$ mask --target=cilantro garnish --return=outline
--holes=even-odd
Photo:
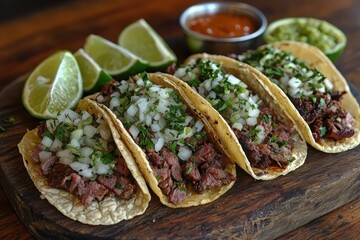
[[[15,119],[13,116],[8,116],[10,117],[5,118],[3,121],[7,123],[14,123]]]
[[[120,183],[118,182],[115,184],[115,188],[119,189],[123,189],[125,187]]]
[[[206,136],[206,132],[202,131],[203,132],[198,132],[194,133],[195,138],[198,140],[200,140]]]
[[[192,172],[192,168],[190,167],[186,167],[186,169],[185,173],[188,175]]]
[[[171,152],[176,153],[176,149],[177,143],[176,141],[173,141],[170,146],[170,148]]]
[[[258,129],[252,129],[254,130],[250,130],[247,135],[249,136],[247,137],[251,137],[249,138],[256,136],[258,132],[259,134],[260,130]]]
[[[262,118],[264,122],[269,123],[272,118],[272,115],[268,114],[265,114],[260,117]]]
[[[105,152],[103,154],[102,152],[101,161],[102,163],[106,165],[113,162],[115,158],[114,157],[111,153]]]
[[[325,136],[327,129],[325,126],[321,126],[323,127],[320,127],[320,135],[321,137]]]
[[[53,140],[54,139],[52,134],[48,131],[46,131],[42,134],[45,136]]]
[[[5,132],[5,128],[4,127],[0,125],[0,132]]]

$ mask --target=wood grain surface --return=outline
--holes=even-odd
[[[53,5],[34,12],[0,21],[0,120],[6,131],[0,134],[0,181],[4,191],[0,191],[0,239],[56,239],[119,239],[192,238],[199,239],[234,238],[257,239],[300,239],[338,238],[355,239],[359,234],[360,218],[358,211],[360,207],[359,148],[341,154],[325,154],[310,148],[308,158],[304,166],[287,176],[268,182],[254,181],[238,168],[238,179],[231,190],[215,202],[204,206],[186,209],[170,209],[162,206],[155,195],[146,213],[134,219],[112,226],[93,227],[80,224],[65,218],[44,200],[39,199],[39,194],[27,175],[16,146],[26,129],[35,127],[37,121],[28,115],[21,104],[20,93],[25,75],[50,54],[61,49],[75,51],[82,46],[86,37],[90,34],[98,34],[115,42],[120,31],[128,24],[140,18],[145,18],[168,43],[182,61],[188,54],[178,20],[179,15],[186,7],[199,1],[186,0],[182,1],[108,0],[101,1],[91,0],[75,0]],[[356,0],[333,1],[321,0],[289,1],[285,3],[281,1],[250,0],[246,2],[262,10],[270,22],[276,19],[293,16],[309,16],[326,19],[344,31],[348,38],[347,47],[336,65],[346,78],[355,88],[360,89],[358,61],[360,61],[360,46],[358,42],[360,35],[360,2]],[[5,124],[2,119],[12,114],[16,120],[14,124]]]

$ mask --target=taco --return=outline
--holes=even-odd
[[[131,154],[125,145],[109,117],[91,100],[81,100],[76,111],[66,110],[55,119],[51,119],[41,123],[38,127],[26,133],[18,146],[28,173],[36,187],[47,200],[64,215],[85,224],[96,225],[108,225],[132,218],[143,213],[146,209],[151,198],[146,183],[138,169]]]
[[[269,89],[259,80],[261,73],[254,69],[233,59],[223,56],[203,54],[196,54],[191,56],[173,74],[184,81],[212,104],[228,123],[234,136],[232,142],[223,142],[227,147],[231,155],[244,170],[256,179],[269,180],[288,173],[303,165],[307,154],[307,146],[288,115],[282,109]]]
[[[216,134],[222,126],[226,126],[218,114],[198,95],[194,92],[189,92],[184,88],[169,80],[171,76],[159,73],[144,73],[131,77],[128,81],[114,82],[106,85],[98,95],[91,96],[98,102],[102,103],[103,107],[114,120],[120,132],[138,164],[140,169],[148,183],[163,204],[173,208],[189,207],[208,203],[215,200],[231,188],[234,183],[236,175],[236,168],[234,163],[229,160],[219,141],[220,137]],[[197,109],[194,102],[190,100],[189,95],[193,94],[200,104],[204,102],[203,106]],[[227,138],[229,133],[225,127],[221,134],[223,139]],[[210,122],[217,122],[218,126],[214,127]]]
[[[270,88],[280,104],[287,110],[294,120],[308,143],[315,148],[324,152],[333,153],[345,151],[356,147],[360,142],[360,111],[359,104],[351,93],[348,85],[345,79],[328,58],[317,48],[304,43],[285,41],[263,46],[255,51],[250,51],[236,57],[237,59],[249,64],[262,72],[268,78],[262,78],[264,84]]]

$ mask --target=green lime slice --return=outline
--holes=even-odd
[[[85,93],[92,93],[100,90],[105,84],[106,83],[112,80],[112,77],[105,72],[100,67],[83,49],[79,49],[74,55],[78,63],[82,77],[83,81],[83,88]]]
[[[103,38],[99,36],[95,35],[90,35],[86,40],[84,47],[85,52],[108,74],[118,79],[125,78],[129,76],[143,71],[147,68],[148,64],[145,60],[139,58],[126,49]]]
[[[347,41],[345,34],[340,30],[336,27],[328,22],[323,20],[312,18],[286,18],[278,20],[270,24],[264,34],[264,38],[265,42],[270,43],[277,41],[286,40],[291,40],[296,41],[305,42],[312,45],[317,47],[321,50],[333,61],[337,59],[343,51],[346,45]]]
[[[176,56],[160,35],[156,32],[154,30],[144,19],[140,19],[126,27],[119,36],[118,40],[118,44],[132,52],[134,54],[147,61],[151,69],[165,69],[167,66],[176,61]]]
[[[61,51],[52,55],[39,64],[37,68],[31,73],[24,86],[22,94],[22,101],[24,106],[32,116],[43,119],[56,118],[58,113],[66,109],[75,107],[82,95],[83,91],[82,79],[79,67],[73,54],[67,51]]]

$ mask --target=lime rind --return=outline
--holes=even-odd
[[[105,84],[113,79],[110,75],[103,71],[101,67],[83,50],[85,49],[80,48],[74,55],[78,63],[82,77],[83,81],[83,88],[85,93],[88,94],[96,92],[100,90]]]
[[[112,76],[117,79],[126,77],[145,70],[149,64],[147,62],[133,54],[126,49],[99,36],[95,35],[90,35],[87,39],[84,46],[85,51],[106,73]]]
[[[37,118],[44,119],[55,118],[58,114],[60,112],[68,108],[74,108],[82,96],[83,91],[82,80],[78,64],[74,56],[68,51],[61,51],[52,55],[39,64],[37,68],[31,73],[24,86],[22,97],[22,101],[24,106],[31,115]]]
[[[149,69],[154,70],[162,69],[166,67],[177,60],[176,56],[174,53],[164,40],[144,19],[140,19],[126,27],[120,34],[118,38],[118,44],[149,63]]]
[[[296,17],[294,18],[286,18],[275,21],[270,24],[264,34],[264,41],[267,43],[271,43],[276,41],[287,40],[291,40],[295,41],[306,42],[317,47],[323,51],[328,58],[334,62],[342,53],[347,43],[347,39],[344,33],[338,28],[327,21],[314,18],[300,17]],[[294,34],[291,33],[292,30],[287,30],[286,26],[293,27],[300,26],[296,29],[303,32],[302,28],[305,27],[309,29],[309,27],[313,27],[319,29],[319,32],[322,32],[322,38],[317,38],[323,42],[314,43],[313,41],[308,41],[303,35],[301,40],[299,38],[298,33]],[[329,41],[330,38],[336,41],[332,47],[326,46],[325,41]],[[314,38],[320,33],[315,32],[309,32],[309,37]],[[273,35],[278,32],[282,33],[281,37]]]

